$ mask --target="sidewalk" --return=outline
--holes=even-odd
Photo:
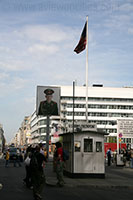
[[[64,175],[65,187],[84,187],[103,188],[124,188],[133,189],[133,169],[131,169],[127,167],[118,167],[113,165],[109,167],[107,165],[105,175],[105,179],[91,178],[70,178]],[[50,160],[46,165],[45,171],[46,179],[46,184],[49,186],[55,187],[57,182],[56,175],[55,171],[54,173],[53,170],[53,164],[51,158]]]

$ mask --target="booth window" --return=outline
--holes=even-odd
[[[96,142],[96,152],[102,152],[102,142]]]
[[[93,139],[89,139],[85,138],[84,141],[84,152],[93,152]]]
[[[82,143],[78,141],[74,143],[75,145],[75,152],[80,152],[81,144]]]

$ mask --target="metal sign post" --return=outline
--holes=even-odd
[[[46,145],[47,155],[48,160],[49,158],[49,130],[50,118],[51,117],[47,116],[47,122],[46,135]]]

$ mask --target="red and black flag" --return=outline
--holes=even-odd
[[[87,37],[86,34],[87,36],[86,32],[87,26],[87,22],[86,22],[83,30],[78,44],[74,50],[77,54],[81,52],[86,48],[87,41]]]

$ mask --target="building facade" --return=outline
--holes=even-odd
[[[104,140],[107,142],[116,142],[117,132],[117,119],[133,119],[133,87],[115,88],[96,86],[98,87],[88,87],[88,123],[92,123],[97,125],[97,129],[100,131],[104,131],[110,135]],[[73,86],[58,86],[61,88],[60,105],[60,117],[50,117],[50,133],[53,133],[54,126],[57,122],[56,128],[60,129],[60,133],[64,130],[66,131],[69,124],[72,124],[73,118]],[[81,124],[86,122],[86,87],[82,86],[75,86],[74,109],[74,119],[75,123]],[[34,112],[31,117],[31,135],[32,143],[37,143],[41,141],[45,143],[46,139],[47,125],[47,118],[45,117],[36,116],[36,112]],[[123,138],[122,141],[126,143],[133,143],[133,133],[130,138]]]
[[[22,146],[27,145],[31,143],[31,130],[30,126],[31,122],[30,121],[31,117],[29,116],[25,116],[23,121],[22,122],[20,127],[16,133],[15,134],[11,142],[12,143],[17,147],[24,147]]]
[[[1,123],[0,126],[0,157],[3,151],[5,146],[5,142],[7,142],[5,140],[3,127]]]

